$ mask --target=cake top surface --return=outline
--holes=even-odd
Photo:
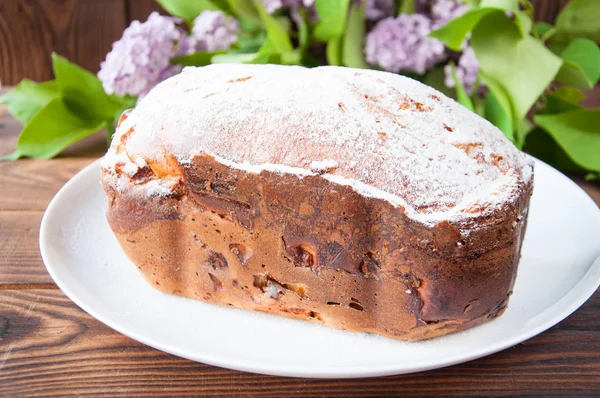
[[[351,186],[366,196],[382,198],[403,207],[409,217],[427,224],[479,215],[495,208],[515,195],[532,177],[532,163],[508,141],[496,127],[439,92],[412,79],[390,73],[338,67],[322,67],[311,69],[290,66],[221,64],[197,68],[185,68],[182,73],[160,84],[149,93],[120,125],[102,167],[109,170],[124,159],[115,149],[124,142],[130,170],[146,160],[161,161],[166,153],[174,155],[181,162],[188,162],[194,155],[205,153],[230,166],[256,172],[265,170],[302,175],[319,174],[333,182]]]

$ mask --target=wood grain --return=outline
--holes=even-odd
[[[38,81],[48,80],[52,78],[50,54],[55,51],[88,70],[97,71],[100,63],[110,49],[113,42],[120,37],[126,24],[126,9],[124,0],[0,0],[0,80],[5,84],[16,84],[23,78],[29,78]]]
[[[555,21],[556,17],[562,9],[570,0],[531,0],[535,10],[535,21],[544,21],[553,24]]]
[[[20,210],[29,211],[34,210],[43,211],[56,193],[74,174],[98,158],[84,158],[37,160],[25,159],[13,162],[0,162],[0,185],[1,189],[0,202],[0,211],[16,211]]]
[[[0,254],[0,284],[22,284],[53,283],[44,266],[39,252],[38,239],[40,222],[43,213],[39,211],[30,211],[26,212],[0,212]]]
[[[133,21],[135,20],[144,21],[147,19],[151,12],[156,11],[164,15],[168,14],[158,4],[155,0],[126,0],[127,13],[128,21]]]
[[[245,396],[298,397],[331,396],[347,397],[362,396],[479,396],[502,395],[515,396],[535,394],[545,396],[570,396],[600,393],[600,365],[597,354],[600,350],[600,321],[596,314],[600,311],[600,296],[595,297],[569,318],[546,333],[500,353],[464,364],[419,374],[379,378],[344,380],[317,380],[285,378],[257,375],[218,368],[189,361],[152,349],[115,332],[93,319],[57,290],[29,290],[25,291],[0,291],[0,396],[57,396],[86,394],[112,396]]]

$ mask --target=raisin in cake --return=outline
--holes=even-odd
[[[371,332],[403,340],[426,339],[475,326],[500,315],[505,309],[515,280],[533,180],[531,162],[510,143],[496,127],[435,90],[409,78],[382,72],[333,67],[306,68],[269,65],[217,65],[187,69],[157,86],[131,112],[124,114],[103,163],[103,182],[108,198],[108,221],[125,252],[152,286],[165,292],[217,304],[308,320],[347,330]]]

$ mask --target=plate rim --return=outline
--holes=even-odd
[[[304,366],[289,365],[285,366],[278,365],[277,369],[265,365],[259,361],[237,360],[228,355],[225,359],[204,354],[191,355],[169,343],[158,341],[131,330],[97,311],[75,292],[59,277],[57,268],[51,264],[49,250],[50,246],[48,233],[51,215],[62,203],[62,197],[66,196],[71,188],[87,178],[92,169],[100,168],[101,157],[85,167],[70,179],[51,200],[44,213],[40,227],[39,240],[40,253],[45,267],[55,283],[67,297],[83,310],[96,319],[117,332],[153,348],[179,357],[214,366],[241,371],[275,376],[313,378],[347,378],[374,377],[407,374],[442,368],[484,357],[506,349],[531,338],[547,330],[567,318],[588,300],[600,286],[600,255],[595,259],[576,284],[557,301],[537,315],[555,313],[550,318],[538,325],[508,339],[454,356],[446,360],[423,359],[412,363],[410,368],[394,365],[366,365],[359,367],[335,369],[314,367],[315,371],[307,371]],[[578,193],[584,195],[595,207],[596,204],[583,189],[562,173],[544,162],[527,154],[535,161],[549,168],[570,184]]]

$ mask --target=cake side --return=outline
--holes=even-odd
[[[125,251],[152,285],[166,292],[210,302],[317,322],[342,329],[371,332],[402,340],[416,340],[438,336],[478,325],[501,314],[506,306],[515,278],[531,186],[530,182],[519,187],[520,194],[491,214],[479,217],[478,224],[466,238],[456,226],[446,222],[431,228],[413,220],[386,200],[365,197],[349,187],[333,183],[318,175],[301,176],[266,171],[251,173],[224,165],[208,155],[198,155],[185,165],[171,161],[171,175],[179,175],[180,182],[172,187],[168,195],[158,192],[149,196],[143,182],[151,172],[148,165],[136,177],[117,188],[109,171],[104,171],[103,180],[109,199],[108,220]]]

